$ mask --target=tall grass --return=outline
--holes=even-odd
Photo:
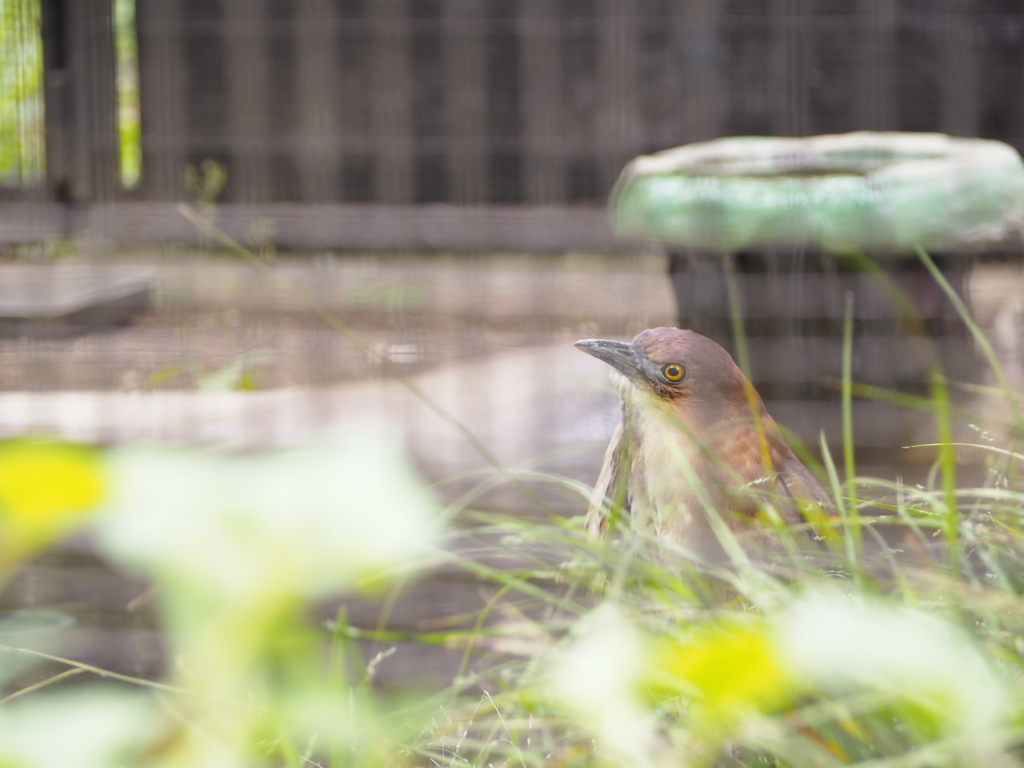
[[[482,645],[516,650],[448,694],[465,700],[473,715],[452,729],[479,737],[420,752],[426,758],[452,765],[516,764],[729,765],[819,766],[860,764],[873,766],[1017,764],[1021,750],[1024,658],[1024,543],[1021,524],[1024,494],[1011,483],[1011,464],[1024,458],[1004,447],[976,445],[1004,460],[990,462],[989,481],[982,489],[958,486],[949,388],[940,370],[933,371],[930,400],[871,390],[852,381],[852,306],[847,305],[843,348],[843,483],[823,442],[823,459],[837,503],[837,518],[809,526],[821,546],[806,546],[802,531],[783,531],[788,546],[771,545],[725,564],[703,562],[699,556],[620,525],[613,541],[592,541],[569,522],[536,523],[464,510],[463,515],[483,523],[476,535],[498,539],[515,531],[523,551],[543,553],[544,563],[512,574],[498,570],[488,575],[516,601],[518,622],[498,621],[479,637]],[[852,400],[854,391],[932,411],[940,438],[931,483],[914,487],[855,475]],[[1015,421],[1020,408],[992,351],[961,300],[922,251],[920,256],[952,300],[991,364]],[[611,624],[590,619],[614,605]],[[481,714],[480,691],[487,691],[486,717]],[[543,597],[534,590],[539,583],[550,588]]]
[[[767,510],[774,537],[722,541],[729,558],[714,560],[622,524],[603,540],[588,536],[581,518],[561,519],[538,504],[529,516],[500,515],[476,508],[473,490],[442,510],[389,449],[235,457],[126,448],[105,456],[25,443],[0,452],[0,503],[19,514],[0,517],[0,540],[10,541],[12,519],[29,532],[30,547],[5,553],[10,569],[75,526],[91,527],[108,559],[154,579],[172,665],[165,680],[149,681],[114,675],[50,652],[4,645],[0,660],[33,654],[62,662],[67,670],[0,699],[0,762],[14,766],[92,765],[483,766],[936,766],[1016,765],[1024,745],[1024,492],[1013,484],[1011,466],[1024,458],[1009,446],[979,445],[994,458],[984,488],[957,486],[948,385],[936,374],[931,399],[860,388],[854,380],[852,306],[847,305],[843,347],[844,480],[826,448],[820,470],[836,498],[836,512],[787,529]],[[326,593],[390,589],[384,604],[393,605],[403,587],[440,566],[464,569],[488,592],[484,608],[448,624],[415,631],[352,625],[344,610],[321,627],[310,620],[309,606]],[[941,437],[931,482],[917,487],[855,475],[852,399],[866,392],[933,412]],[[458,658],[457,673],[441,690],[393,691],[374,685],[397,643],[445,647]],[[5,485],[5,461],[23,462],[43,479],[77,468],[84,489],[107,483],[107,503],[91,492],[41,503],[30,487]],[[591,490],[567,478],[501,466],[485,446],[477,445],[494,466],[480,486],[553,484],[586,504]],[[46,690],[70,676],[120,678],[139,695],[119,700],[101,686],[84,685],[74,694]],[[58,719],[71,732],[92,734],[58,750],[37,749]],[[190,210],[196,225],[264,270],[264,262]],[[377,546],[410,525],[423,532],[391,548]],[[350,330],[315,306],[330,326],[362,343]],[[960,303],[964,321],[982,344],[982,334]],[[1006,384],[1007,410],[1020,408]]]

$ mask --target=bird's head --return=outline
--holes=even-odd
[[[592,339],[575,342],[576,347],[610,365],[623,376],[616,382],[622,390],[635,389],[679,406],[687,402],[702,401],[709,404],[734,404],[747,408],[746,378],[727,351],[710,339],[689,330],[662,327],[643,331],[630,342]]]

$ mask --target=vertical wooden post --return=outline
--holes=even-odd
[[[335,21],[330,0],[299,0],[297,7],[298,25],[301,43],[297,47],[298,90],[297,99],[298,108],[299,162],[303,202],[320,203],[333,200],[340,170],[340,157],[338,119],[338,103],[330,86],[338,75],[337,49],[334,43]]]
[[[627,160],[639,152],[639,114],[637,102],[637,31],[633,22],[636,14],[636,0],[601,0],[600,7],[601,22],[599,48],[601,99],[597,116],[597,135],[599,150],[599,170],[603,191],[609,191]]]
[[[562,116],[562,80],[560,46],[560,27],[555,5],[549,0],[523,0],[518,21],[523,54],[521,58],[523,90],[525,169],[525,195],[527,202],[534,204],[559,204],[565,201],[565,137]]]
[[[410,87],[407,21],[404,1],[400,0],[371,0],[370,9],[373,42],[370,57],[371,116],[370,121],[375,158],[374,167],[375,200],[384,203],[400,204],[412,201],[412,160]]]
[[[857,106],[856,113],[861,117],[865,130],[893,130],[897,129],[893,88],[895,59],[894,54],[896,19],[894,0],[861,0],[861,8],[864,19],[859,60],[857,70],[860,75],[856,91]]]
[[[947,0],[943,16],[942,40],[939,47],[941,59],[937,64],[941,69],[941,130],[952,135],[968,137],[976,136],[978,131],[978,102],[977,71],[975,5],[974,0]]]
[[[336,4],[338,19],[334,44],[339,68],[330,75],[334,85],[327,97],[337,102],[336,116],[338,135],[339,169],[341,176],[335,193],[342,201],[367,201],[373,198],[372,164],[375,150],[371,134],[371,106],[374,97],[370,89],[369,54],[372,44],[367,10],[361,3]]]
[[[63,5],[59,0],[41,0],[41,15],[44,65],[45,153],[46,195],[52,199],[65,201],[69,196],[72,130],[69,78],[69,57]]]
[[[484,0],[485,57],[485,127],[488,143],[487,174],[487,200],[492,203],[503,204],[523,202],[524,194],[522,87],[522,50],[517,18],[521,15],[521,2],[517,0]]]
[[[772,15],[772,82],[778,96],[774,99],[775,111],[772,128],[776,135],[802,136],[807,134],[810,128],[807,80],[807,69],[810,63],[807,48],[807,36],[804,31],[806,8],[803,0],[773,0],[771,5]]]
[[[120,194],[120,185],[117,118],[116,75],[112,1],[108,0],[77,0],[66,5],[69,41],[69,73],[72,96],[71,117],[73,148],[70,164],[69,196],[73,201],[88,202],[114,199]]]
[[[267,91],[268,83],[265,21],[263,3],[252,0],[223,0],[224,42],[226,49],[229,114],[227,125],[229,140],[230,164],[228,182],[235,200],[242,202],[260,202],[270,199],[270,176],[267,164]]]
[[[450,142],[450,114],[453,96],[459,85],[452,83],[449,56],[445,44],[450,32],[449,8],[445,0],[407,0],[408,29],[406,38],[408,67],[409,126],[411,147],[412,199],[418,203],[450,202],[452,193],[450,160],[452,151],[460,149]]]
[[[682,115],[682,136],[679,144],[713,139],[719,135],[723,105],[723,86],[720,69],[722,56],[719,29],[720,4],[718,0],[690,0],[684,6],[676,21],[683,50],[684,76],[681,83]]]
[[[184,80],[185,63],[183,57],[181,26],[184,20],[179,0],[146,0],[137,4],[139,39],[139,84],[142,139],[142,167],[141,190],[148,199],[177,200],[184,196],[184,173],[186,153],[186,138],[185,117],[187,113]]]
[[[443,13],[447,127],[446,160],[452,184],[451,190],[452,202],[460,204],[481,203],[486,199],[486,145],[484,141],[484,115],[485,111],[483,31],[481,19],[481,0],[445,0]]]

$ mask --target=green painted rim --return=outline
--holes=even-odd
[[[697,143],[634,159],[625,168],[612,193],[611,210],[617,232],[697,249],[722,252],[783,247],[813,247],[831,252],[904,253],[918,245],[932,251],[974,251],[1020,243],[1019,233],[1024,222],[1024,164],[1015,149],[998,141],[954,138],[941,134],[859,132],[806,138],[735,137]]]

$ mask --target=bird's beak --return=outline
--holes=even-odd
[[[598,339],[587,339],[575,342],[574,346],[583,351],[614,367],[632,381],[637,382],[645,378],[641,368],[643,358],[632,343]]]

